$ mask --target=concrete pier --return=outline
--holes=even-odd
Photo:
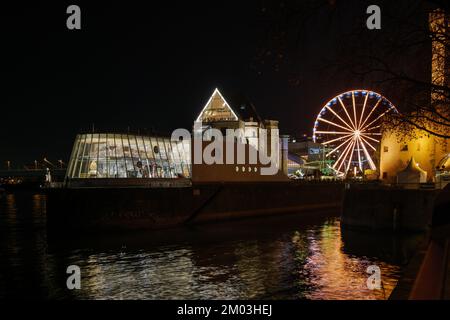
[[[389,230],[395,232],[422,232],[427,230],[431,222],[434,200],[439,191],[438,190],[418,189],[404,189],[399,187],[395,187],[379,185],[347,184],[344,196],[343,209],[341,216],[342,226],[375,230]]]

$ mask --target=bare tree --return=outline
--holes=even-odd
[[[324,62],[324,67],[339,73],[347,72],[349,77],[357,77],[388,96],[393,97],[400,112],[386,118],[386,128],[395,127],[400,134],[410,135],[417,131],[412,129],[417,128],[437,137],[450,138],[450,1],[441,0],[425,1],[416,0],[400,1],[389,1],[377,0],[382,10],[382,30],[368,30],[365,19],[368,17],[363,10],[353,21],[354,27],[341,36],[339,52],[332,61]],[[266,50],[261,53],[262,57],[271,57],[278,66],[290,52],[290,63],[295,63],[296,59],[301,59],[301,44],[310,22],[319,18],[332,27],[332,21],[341,7],[357,6],[362,10],[370,5],[373,1],[308,0],[288,1],[266,3],[263,10],[272,26],[269,30],[268,45]],[[267,55],[267,52],[276,52],[272,55]]]

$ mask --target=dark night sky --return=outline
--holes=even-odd
[[[73,2],[80,5],[82,12],[82,31],[69,31],[66,27],[66,8],[70,3],[39,5],[19,5],[2,9],[1,29],[2,53],[0,68],[3,81],[0,90],[0,168],[4,168],[6,160],[11,160],[14,166],[45,157],[67,160],[75,134],[94,123],[97,130],[117,130],[153,128],[166,133],[178,127],[191,128],[192,122],[207,100],[215,87],[246,92],[263,118],[278,119],[282,133],[297,134],[310,133],[314,116],[329,98],[356,85],[365,86],[351,78],[346,79],[323,71],[324,60],[332,58],[340,38],[354,23],[354,17],[365,18],[365,6],[345,6],[337,11],[333,21],[327,21],[324,15],[311,20],[304,31],[305,37],[300,45],[302,56],[300,63],[285,63],[277,72],[270,62],[262,65],[256,57],[267,42],[268,23],[261,10],[265,3],[261,1],[220,2],[216,1],[200,2],[185,1],[178,3],[166,2],[160,6],[148,1],[146,6],[128,1],[117,4],[103,3],[97,5]],[[292,75],[301,71],[301,81],[295,86],[291,81]]]

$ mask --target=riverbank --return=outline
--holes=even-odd
[[[109,231],[168,228],[182,225],[222,221],[260,216],[266,216],[293,213],[300,214],[313,211],[327,211],[332,210],[339,212],[342,205],[343,190],[344,185],[340,183],[309,183],[289,181],[287,182],[237,183],[210,183],[179,186],[175,185],[162,187],[156,186],[123,187],[113,186],[106,188],[93,187],[87,188],[56,188],[47,190],[48,198],[48,226],[53,231],[72,229],[80,231],[98,230]]]

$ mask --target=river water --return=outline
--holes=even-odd
[[[0,198],[0,298],[37,299],[387,299],[399,279],[402,269],[410,258],[420,240],[421,235],[396,237],[384,234],[351,231],[341,229],[338,214],[298,216],[293,215],[270,217],[165,230],[110,235],[81,236],[63,240],[48,238],[45,227],[46,195],[22,192],[14,194],[7,194]],[[78,265],[81,270],[81,290],[68,290],[66,284],[67,277],[66,270],[69,265]],[[382,284],[381,289],[369,290],[367,286],[367,266],[375,265],[380,268]]]

